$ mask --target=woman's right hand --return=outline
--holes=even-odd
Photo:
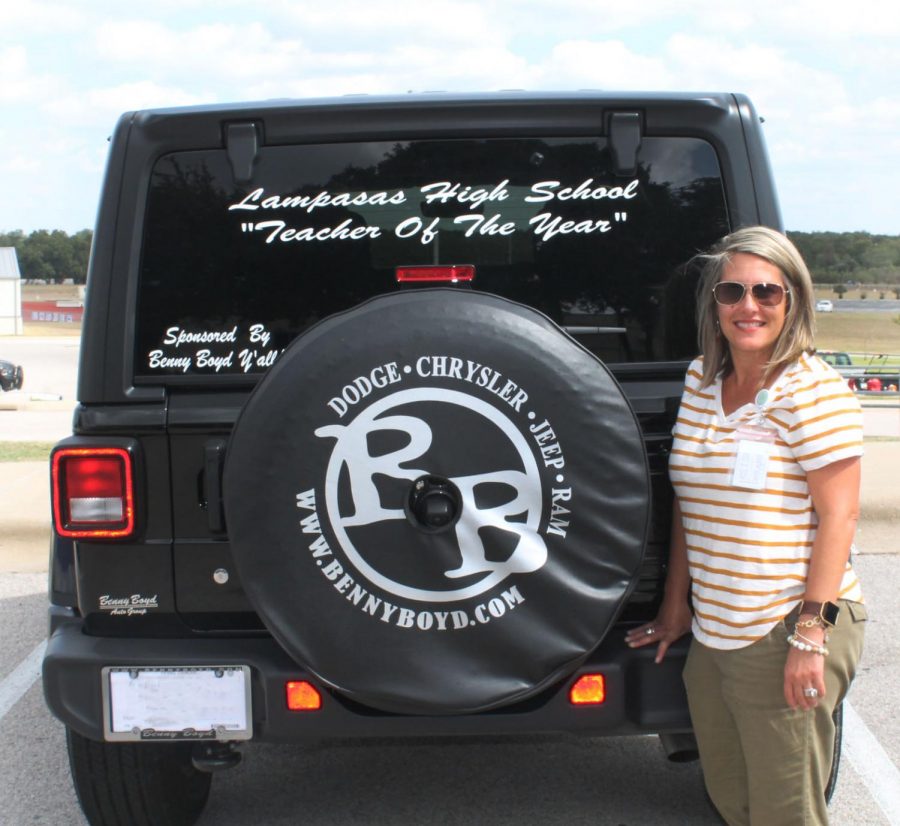
[[[690,631],[692,622],[692,614],[687,601],[679,601],[673,605],[669,605],[664,601],[655,620],[649,623],[644,624],[628,632],[625,638],[626,643],[633,648],[637,648],[652,644],[658,644],[655,660],[657,664],[662,661],[668,649],[672,644]]]

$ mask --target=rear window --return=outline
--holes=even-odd
[[[693,355],[696,347],[693,321],[694,279],[682,266],[692,255],[729,231],[726,206],[717,158],[710,144],[694,138],[643,138],[634,175],[615,176],[604,137],[541,139],[471,139],[272,146],[261,149],[250,185],[236,186],[225,150],[179,152],[159,158],[152,172],[143,242],[135,346],[135,376],[145,381],[182,381],[201,376],[252,375],[267,370],[293,338],[318,320],[380,294],[415,287],[397,282],[397,267],[438,264],[474,266],[472,287],[529,305],[548,315],[610,364],[682,359]]]

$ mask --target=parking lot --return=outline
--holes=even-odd
[[[210,802],[201,824],[294,824],[301,814],[307,824],[380,823],[718,824],[705,799],[698,764],[668,763],[655,738],[534,738],[520,740],[323,742],[305,748],[250,744],[240,767],[215,778]],[[39,461],[0,465],[0,787],[5,791],[0,823],[82,824],[68,776],[63,729],[44,708],[38,676],[45,631],[47,520],[47,470]],[[900,826],[900,727],[895,688],[900,680],[900,601],[896,599],[900,505],[896,492],[896,469],[900,461],[900,411],[895,407],[866,408],[867,450],[859,556],[855,558],[870,609],[865,656],[847,707],[841,777],[832,806],[833,825],[882,824]],[[69,431],[74,393],[75,339],[13,342],[27,373],[24,394],[0,411],[0,439],[55,440]],[[10,339],[0,339],[3,357],[10,358]]]

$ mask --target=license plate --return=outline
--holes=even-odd
[[[248,666],[225,665],[208,667],[109,667],[102,669],[105,738],[109,741],[230,740],[250,739],[252,732],[250,670]]]

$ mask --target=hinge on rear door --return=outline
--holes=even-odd
[[[253,169],[259,153],[260,137],[260,129],[258,124],[254,122],[228,124],[226,128],[225,141],[228,158],[230,162],[234,179],[236,184],[244,184],[249,182],[252,178]]]
[[[608,127],[609,145],[612,157],[614,175],[620,176],[633,176],[637,170],[637,154],[640,147],[642,138],[641,117],[638,112],[612,112],[609,117]]]

